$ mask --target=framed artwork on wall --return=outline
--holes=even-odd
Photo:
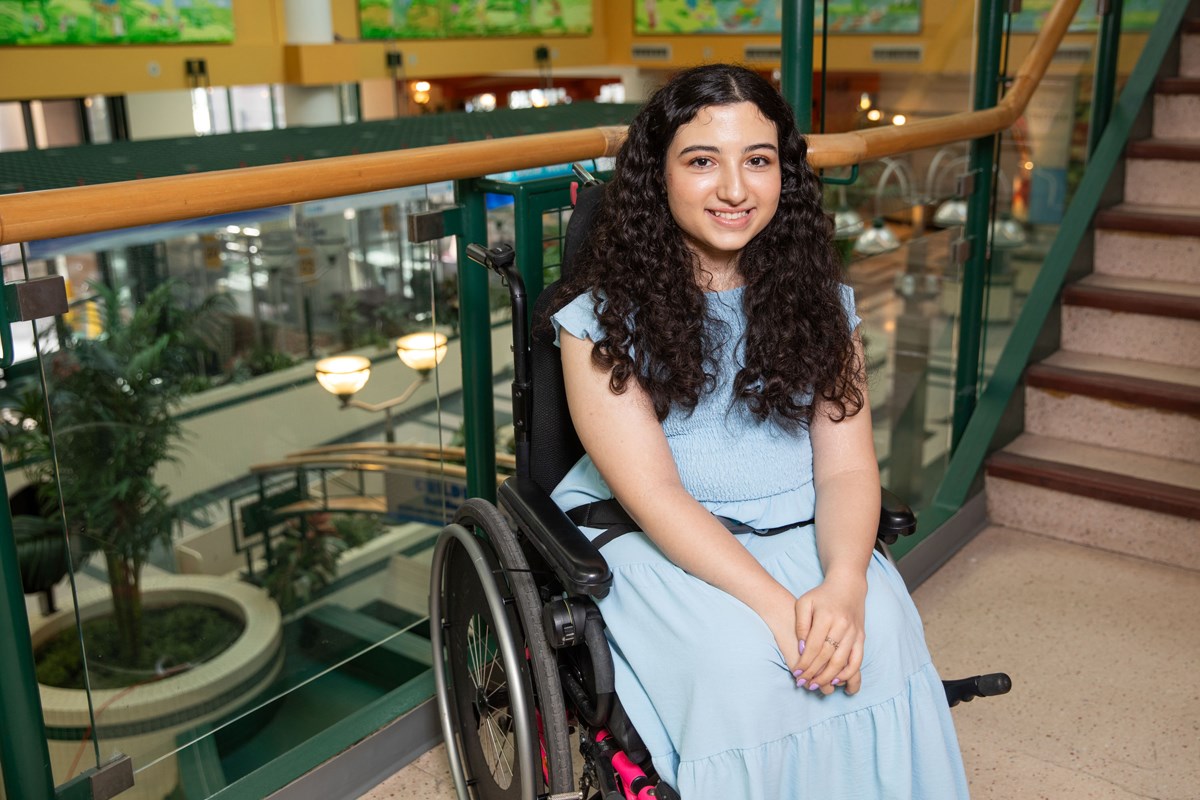
[[[716,34],[750,35],[759,34],[779,35],[782,29],[782,0],[634,0],[634,32],[639,35]],[[828,9],[830,34],[919,33],[921,18],[921,0],[830,0]],[[821,29],[822,15],[819,4],[816,16],[817,30]]]
[[[1127,32],[1138,32],[1150,30],[1162,9],[1162,0],[1124,0],[1122,16],[1122,31]],[[1040,31],[1049,10],[1054,4],[1053,0],[1024,0],[1021,11],[1013,17],[1013,32],[1028,33]],[[1098,30],[1098,18],[1096,12],[1096,4],[1086,2],[1081,4],[1070,27],[1071,32],[1092,32]]]
[[[586,35],[591,33],[593,25],[593,0],[359,0],[360,34],[363,39],[428,39],[503,36],[531,36]]]
[[[233,0],[0,0],[0,45],[86,45],[202,43],[231,43],[234,39]]]

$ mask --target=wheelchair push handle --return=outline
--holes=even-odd
[[[502,244],[489,248],[477,243],[468,243],[466,249],[467,257],[498,274],[509,288],[512,311],[514,378],[512,385],[513,419],[515,434],[517,474],[523,478],[529,475],[529,434],[531,422],[531,400],[530,353],[526,323],[527,297],[523,280],[515,262],[515,251],[511,244]]]

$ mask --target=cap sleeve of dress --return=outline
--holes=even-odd
[[[594,342],[603,338],[603,332],[595,313],[595,299],[591,293],[585,293],[578,296],[550,317],[555,331],[555,345],[560,346],[561,331],[564,330],[579,339],[589,339]]]
[[[861,319],[856,312],[856,307],[853,289],[849,285],[843,284],[840,287],[842,305],[846,312],[849,322],[849,326],[851,331],[855,330],[861,322]]]

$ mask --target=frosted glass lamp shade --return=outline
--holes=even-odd
[[[1024,229],[1018,222],[1010,217],[1005,217],[992,222],[992,234],[993,246],[1000,249],[1009,249],[1019,247],[1025,243],[1027,239]]]
[[[875,255],[896,250],[900,247],[901,243],[896,234],[889,228],[885,224],[882,218],[876,218],[871,228],[864,232],[855,243],[854,252],[863,255]]]
[[[942,228],[964,225],[967,215],[967,204],[965,200],[957,199],[951,199],[941,204],[934,214],[933,223]]]
[[[843,207],[836,210],[834,214],[835,229],[834,234],[834,239],[852,239],[862,233],[865,227],[861,216],[855,211],[848,207]]]
[[[348,398],[365,386],[370,376],[370,360],[361,356],[335,356],[319,360],[315,366],[317,380],[328,392],[342,398]]]
[[[400,337],[396,344],[397,356],[409,367],[419,372],[428,372],[437,366],[444,358],[448,350],[447,337],[443,334],[435,332],[421,332]]]

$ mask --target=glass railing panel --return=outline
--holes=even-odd
[[[1051,72],[1042,79],[1017,124],[1000,134],[994,198],[994,221],[990,237],[990,256],[980,361],[980,387],[986,386],[1056,235],[1064,214],[1074,196],[1086,166],[1088,134],[1093,104],[1096,24],[1090,15],[1087,23],[1080,22],[1080,30],[1089,36],[1080,46],[1090,54],[1088,58],[1073,58],[1071,48],[1064,49],[1065,57],[1055,59]]]
[[[466,492],[463,454],[454,441],[461,422],[461,363],[458,342],[456,262],[452,238],[418,245],[408,241],[405,215],[450,202],[449,183],[184,223],[154,230],[25,245],[37,258],[9,263],[21,248],[4,248],[5,279],[56,273],[69,277],[70,313],[16,335],[18,355],[40,343],[42,355],[4,370],[4,453],[10,492],[27,500],[26,517],[38,522],[48,546],[63,539],[62,501],[74,564],[47,579],[59,611],[47,617],[34,594],[28,604],[41,677],[49,683],[83,687],[43,692],[54,772],[58,784],[120,751],[133,758],[138,797],[207,797],[208,788],[182,784],[189,774],[177,753],[221,752],[228,742],[204,743],[208,728],[255,714],[281,720],[312,717],[308,725],[275,724],[270,746],[242,747],[235,772],[261,765],[428,669],[426,612],[429,563],[435,536]],[[326,356],[355,356],[371,369],[367,384],[343,403],[318,383],[315,366]],[[336,678],[383,653],[408,665],[390,672],[365,666],[372,689]],[[440,346],[416,345],[397,356],[411,334],[439,334]],[[104,617],[120,619],[106,635],[91,630]],[[61,628],[60,649],[51,654],[45,640]],[[83,649],[74,630],[79,618],[87,622]],[[320,691],[301,682],[328,673]],[[323,691],[321,715],[306,711]],[[428,366],[411,360],[433,354]]]
[[[833,214],[838,231],[834,240],[843,258],[846,282],[854,289],[866,357],[876,451],[884,485],[919,511],[929,501],[941,478],[950,450],[963,266],[954,255],[954,245],[962,236],[963,207],[957,192],[957,177],[966,170],[966,143],[957,143],[860,164],[857,180],[848,186],[833,183],[844,178],[846,170],[829,171],[825,194],[826,210]]]
[[[314,621],[308,626],[288,631],[284,639],[286,656],[276,680],[279,691],[238,714],[201,723],[177,735],[178,749],[142,771],[144,775],[174,760],[181,790],[176,796],[209,797],[232,786],[244,796],[260,796],[263,785],[271,786],[271,771],[283,769],[272,762],[303,741],[316,739],[332,726],[353,717],[367,715],[382,705],[390,711],[426,699],[433,684],[429,672],[427,624],[393,623],[393,631],[364,651],[361,639],[343,625],[321,630],[319,624],[333,621],[332,613]]]

